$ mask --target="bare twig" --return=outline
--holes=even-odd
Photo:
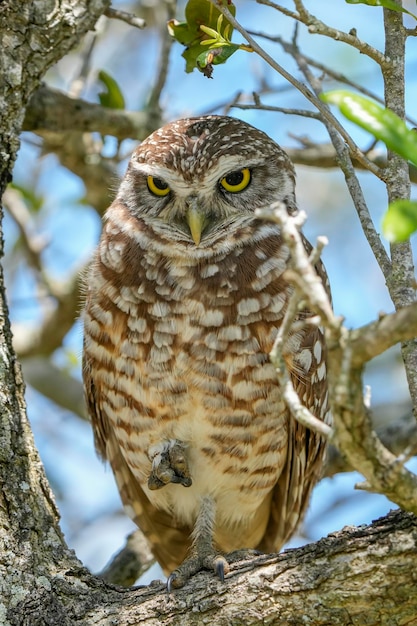
[[[307,26],[310,33],[322,35],[330,38],[336,41],[344,42],[375,61],[381,67],[388,65],[390,62],[382,53],[357,37],[355,33],[347,33],[338,29],[332,28],[307,11],[301,0],[293,0],[298,12],[291,11],[284,7],[275,3],[270,0],[257,0],[258,3],[272,7],[283,14]]]
[[[34,232],[31,216],[18,191],[10,187],[5,192],[3,196],[3,202],[10,215],[18,227],[24,251],[30,266],[34,268],[39,274],[43,276],[43,268],[41,258],[41,254],[47,244],[44,238]]]
[[[235,103],[230,105],[230,108],[235,108],[243,110],[252,110],[250,109],[259,110],[270,111],[283,113],[289,115],[294,115],[301,116],[305,118],[311,118],[316,120],[321,121],[321,116],[320,114],[310,110],[293,109],[267,105],[258,102],[258,103],[249,104],[245,104]]]
[[[368,160],[344,128],[337,119],[331,112],[328,106],[323,103],[314,92],[309,89],[305,84],[299,81],[283,67],[276,62],[250,35],[233,16],[226,6],[218,5],[216,0],[210,0],[227,19],[237,31],[241,33],[253,50],[300,92],[304,95],[304,97],[316,107],[325,121],[337,131],[349,147],[354,157],[363,163],[364,167],[382,179],[384,174],[373,163]]]
[[[289,216],[283,203],[277,202],[267,208],[256,210],[255,214],[259,218],[272,221],[280,225],[283,238],[290,250],[294,272],[287,271],[286,276],[288,280],[295,282],[297,287],[301,288],[313,310],[320,314],[323,324],[332,329],[338,334],[342,321],[334,315],[330,301],[322,282],[310,260],[300,236],[299,231],[306,218],[305,212],[301,211],[294,216]]]
[[[345,84],[353,88],[360,93],[384,105],[385,105],[384,99],[358,82],[354,81],[345,75],[339,72],[303,53],[304,60],[309,66],[317,69],[325,75],[340,83]],[[285,40],[285,39],[277,35],[270,35],[266,33],[259,32],[248,30],[248,33],[253,36],[263,38],[280,45],[287,53],[291,54],[293,43]],[[407,115],[406,118],[413,126],[417,126],[417,120],[413,119],[411,116]]]
[[[157,115],[160,122],[161,116],[160,97],[166,82],[168,74],[170,51],[174,40],[167,30],[165,22],[164,23],[160,35],[162,42],[160,56],[156,73],[156,79],[152,88],[148,99],[147,108],[155,115]],[[174,2],[165,2],[166,12],[166,20],[168,21],[174,17],[176,7]],[[159,127],[159,122],[155,125]]]
[[[365,327],[362,338],[360,330],[350,331],[342,325],[342,320],[334,315],[327,293],[311,261],[316,260],[319,250],[309,258],[299,231],[304,221],[304,214],[288,215],[282,203],[276,203],[268,209],[258,210],[256,216],[279,223],[282,238],[290,250],[293,272],[286,270],[286,278],[293,283],[311,309],[319,313],[328,341],[328,361],[330,400],[334,423],[334,440],[339,450],[351,466],[363,474],[370,489],[385,494],[392,500],[407,510],[417,513],[417,476],[404,467],[403,463],[384,446],[373,430],[368,411],[364,404],[362,374],[364,362],[390,345],[394,345],[407,331],[412,337],[417,328],[417,306],[409,307],[407,313],[395,313],[380,320],[371,327]],[[301,412],[298,397],[294,398],[290,388],[287,401],[294,416],[313,427],[311,416]],[[278,336],[278,376],[282,376],[284,368],[281,362],[280,351],[286,328]],[[363,338],[367,335],[371,349],[363,350]],[[295,303],[290,302],[289,316],[294,317]],[[405,319],[411,322],[404,326]]]
[[[122,21],[136,28],[142,29],[146,27],[146,21],[143,19],[136,16],[131,13],[125,11],[119,10],[109,7],[104,11],[104,15],[111,19],[117,19]]]
[[[302,403],[289,377],[286,369],[284,368],[278,378],[281,385],[284,400],[291,413],[296,420],[307,428],[317,433],[326,438],[330,438],[332,434],[332,428],[327,424],[313,415]],[[271,355],[271,360],[275,366],[275,363]]]
[[[363,192],[354,170],[350,154],[338,131],[328,118],[324,118],[323,121],[338,156],[339,165],[345,176],[345,180],[362,226],[363,231],[385,277],[387,277],[391,271],[391,263],[374,224],[364,197]],[[321,83],[311,72],[302,54],[300,54],[294,42],[293,55],[300,69],[312,87],[318,97],[321,92]],[[381,174],[380,178],[385,178]]]

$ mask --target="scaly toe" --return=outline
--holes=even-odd
[[[192,556],[186,559],[177,569],[172,572],[167,581],[167,591],[170,592],[174,589],[182,587],[193,575],[202,570],[208,570],[213,572],[217,575],[221,582],[224,582],[225,576],[230,570],[229,564],[224,556],[217,554],[212,554],[204,556]]]

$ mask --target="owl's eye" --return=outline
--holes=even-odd
[[[227,191],[232,193],[236,193],[241,191],[245,189],[249,184],[251,179],[251,171],[247,168],[243,168],[243,169],[232,172],[228,174],[223,178],[220,181],[221,186]]]
[[[159,197],[165,196],[170,192],[170,188],[166,182],[161,179],[148,175],[147,180],[147,185],[150,192],[155,195]]]

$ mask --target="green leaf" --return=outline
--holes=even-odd
[[[214,65],[225,63],[229,57],[242,47],[237,44],[231,44],[227,46],[206,50],[197,57],[196,62],[198,67],[207,77],[211,77]]]
[[[393,11],[406,13],[412,17],[417,20],[417,16],[412,13],[401,6],[395,3],[394,0],[344,0],[350,4],[364,4],[370,6],[380,6],[389,9]]]
[[[321,99],[328,103],[337,105],[344,116],[372,134],[376,138],[383,141],[389,149],[397,153],[417,166],[417,133],[409,129],[403,120],[394,113],[371,100],[359,95],[343,90],[334,90],[321,95]]]
[[[101,105],[108,108],[117,109],[125,109],[125,102],[124,97],[118,84],[108,73],[101,69],[98,74],[98,78],[105,87],[106,91],[100,92],[98,95]]]
[[[391,242],[396,243],[406,241],[417,229],[417,201],[403,200],[399,199],[390,204],[383,218],[382,227],[384,236]]]
[[[187,48],[182,55],[186,62],[186,72],[191,72],[197,68],[210,78],[214,66],[223,63],[238,49],[251,50],[247,45],[231,44],[232,28],[219,10],[208,0],[188,0],[185,9],[185,22],[180,22],[171,19],[167,24],[170,35]],[[223,5],[227,5],[230,12],[234,16],[237,8],[227,0],[221,0]]]

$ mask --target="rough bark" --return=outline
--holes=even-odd
[[[223,584],[207,573],[199,574],[183,589],[167,595],[164,585],[158,583],[129,590],[108,585],[80,568],[63,569],[52,576],[39,578],[39,584],[4,614],[7,626],[73,625],[122,626],[129,624],[155,626],[159,624],[189,626],[200,624],[247,626],[270,624],[284,626],[312,624],[319,626],[354,624],[372,626],[417,623],[417,597],[415,593],[415,561],[417,554],[417,520],[410,514],[395,512],[369,526],[344,529],[316,543],[278,555],[261,556],[252,561],[235,565]]]

